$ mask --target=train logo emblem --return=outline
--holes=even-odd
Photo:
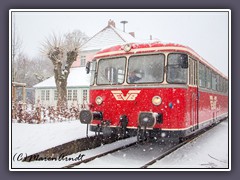
[[[211,110],[215,110],[217,106],[216,103],[217,105],[217,96],[210,96],[210,102]]]
[[[121,90],[113,90],[115,91],[111,91],[114,96],[116,100],[120,101],[124,100],[122,101],[134,101],[140,92],[142,90],[132,90],[128,91],[128,92],[125,97]]]

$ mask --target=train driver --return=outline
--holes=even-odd
[[[137,76],[137,71],[135,70],[130,72],[129,71],[128,82],[131,83],[135,83],[137,81],[141,79],[141,78]]]

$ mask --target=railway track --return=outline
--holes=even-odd
[[[197,139],[198,138],[203,134],[209,130],[213,128],[218,124],[220,123],[220,122],[218,123],[203,129],[198,132],[193,134],[186,139],[185,141],[181,142],[175,146],[171,148],[165,152],[161,154],[157,157],[151,160],[139,168],[147,168],[151,165],[162,159],[168,155],[175,151],[186,144],[192,142],[192,141]]]
[[[89,165],[86,163],[94,163],[94,159],[95,160],[99,158],[103,158],[109,155],[111,155],[115,153],[118,153],[122,151],[124,153],[121,155],[119,155],[119,157],[123,157],[125,153],[128,154],[129,150],[130,152],[132,148],[135,149],[143,149],[144,152],[146,148],[147,149],[152,149],[150,148],[152,147],[148,148],[148,143],[142,142],[137,142],[137,137],[136,140],[133,142],[129,144],[125,145],[121,147],[116,148],[106,152],[98,154],[89,158],[82,160],[78,162],[73,163],[63,167],[63,168],[81,168],[81,166],[79,167],[78,166],[82,164]],[[168,150],[169,145],[167,147],[165,143],[162,143],[162,148],[164,148],[164,152],[158,157],[156,159],[152,159],[149,161],[146,160],[145,162],[147,162],[146,164],[140,167],[141,168],[145,168],[152,164],[161,158],[162,158],[169,154],[175,150],[179,148],[185,144],[189,142],[187,141],[186,141],[176,145],[173,144]],[[135,151],[134,149],[133,151]],[[137,168],[139,168],[138,166]]]
[[[156,155],[156,153],[152,153],[152,156],[148,157],[149,158],[144,157],[144,153],[142,153],[144,159],[138,167],[132,167],[135,168],[147,168],[151,165],[175,151],[186,144],[198,138],[203,134],[212,128],[216,126],[215,125],[204,129],[188,137],[185,141],[174,144],[167,145],[163,143],[162,145],[153,145],[151,148],[147,143],[141,142],[142,143],[137,142],[137,140],[128,144],[125,144],[124,146],[113,149],[110,150],[93,156],[83,160],[68,165],[63,167],[64,168],[82,168],[81,166],[82,164],[87,165],[89,164],[87,163],[93,163],[94,165],[94,161],[98,159],[98,158],[103,158],[110,155],[111,157],[114,154],[119,153],[116,156],[120,158],[126,156],[123,154],[127,154],[132,152],[130,151],[141,151],[141,149],[150,149],[157,148],[162,149],[162,151]],[[106,161],[104,160],[106,159],[102,159],[102,162]],[[137,159],[133,159],[134,162]],[[135,149],[135,150],[131,150],[131,149]],[[146,154],[150,152],[145,153]],[[83,168],[85,168],[84,165]],[[142,157],[137,157],[140,158]]]
[[[107,138],[102,135],[97,135],[99,136],[91,136],[75,140],[56,146],[40,152],[29,155],[23,159],[23,162],[28,162],[35,161],[39,159],[43,159],[51,157],[52,158],[58,158],[61,156],[66,156],[83,151],[93,149],[102,145],[112,143],[119,139],[115,136],[107,137]]]
[[[205,128],[201,130],[196,133],[195,133],[188,137],[185,141],[181,142],[175,146],[171,148],[162,154],[161,154],[157,157],[152,160],[151,160],[139,168],[147,168],[151,165],[162,159],[168,155],[175,151],[186,144],[192,142],[192,141],[197,139],[198,138],[203,134],[209,130],[213,128],[218,124],[220,123],[220,122],[218,123],[213,125]]]
[[[69,165],[62,167],[65,168],[70,168],[74,167],[83,163],[87,163],[94,160],[94,159],[102,157],[107,155],[118,151],[121,150],[128,148],[137,144],[139,142],[135,141],[133,142],[132,142],[129,144],[122,146],[106,152],[104,152],[100,154],[98,154],[89,158],[82,160],[78,162],[73,163]]]
[[[90,138],[87,139],[64,144],[47,151],[40,153],[36,153],[41,157],[57,157],[64,152],[69,154],[64,156],[69,159],[78,157],[79,155],[83,155],[81,159],[75,160],[66,160],[54,161],[50,162],[44,161],[33,162],[30,166],[35,167],[39,167],[74,168],[87,168],[91,169],[100,167],[101,168],[147,168],[159,160],[165,157],[181,147],[197,138],[202,134],[213,127],[212,126],[197,133],[188,138],[186,141],[180,143],[174,142],[168,143],[164,142],[160,139],[148,142],[142,142],[138,143],[136,137],[127,138],[117,141],[112,139],[106,143],[101,142],[99,138],[95,139],[97,137],[92,137],[92,142]],[[26,158],[24,162],[28,162],[35,161]],[[29,167],[29,164],[23,163],[24,167]],[[84,143],[90,144],[91,148],[87,145]],[[95,141],[97,144],[93,145]],[[80,147],[77,145],[81,144]]]
[[[152,160],[151,160],[139,168],[147,168],[151,165],[158,161],[159,160],[163,159],[165,157],[181,147],[186,144],[190,142],[196,138],[192,138],[194,139],[183,141],[185,142],[182,142],[171,148],[165,152],[161,154],[157,157]]]

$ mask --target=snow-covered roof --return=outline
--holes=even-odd
[[[135,38],[131,35],[118,29],[111,25],[109,25],[106,27],[91,38],[83,45],[81,51],[98,50],[102,49],[102,48],[111,46],[128,42],[136,42],[136,38]]]
[[[72,68],[70,69],[70,73],[68,77],[67,83],[67,87],[85,87],[90,85],[90,74],[86,74],[86,72],[85,67],[79,67],[77,68]],[[55,82],[54,76],[51,77],[33,86],[35,88],[50,88],[56,87]]]

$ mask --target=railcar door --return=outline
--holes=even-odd
[[[189,61],[189,82],[190,100],[190,123],[192,127],[191,130],[194,131],[198,129],[198,99],[199,95],[198,88],[198,80],[197,61],[190,58]]]

